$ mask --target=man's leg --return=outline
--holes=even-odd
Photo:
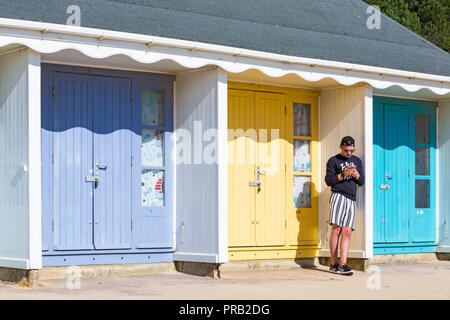
[[[340,245],[340,265],[343,265],[347,263],[347,260],[350,243],[352,231],[352,227],[343,227],[341,231],[342,231],[342,235]]]
[[[335,264],[338,260],[337,255],[338,257],[338,252],[339,236],[341,232],[341,227],[335,224],[333,224],[330,239],[330,250],[331,264]]]

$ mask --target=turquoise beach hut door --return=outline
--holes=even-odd
[[[426,252],[433,252],[435,248],[436,232],[435,190],[435,154],[436,144],[435,125],[436,121],[434,104],[429,102],[377,97],[374,100],[374,254]]]

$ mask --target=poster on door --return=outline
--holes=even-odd
[[[151,167],[161,167],[165,164],[163,163],[164,143],[164,131],[160,130],[142,129],[142,143],[141,148],[142,156],[141,158],[142,162],[142,166]]]
[[[294,196],[293,198],[294,202],[294,208],[311,208],[311,178],[309,177],[298,176],[294,176],[294,186],[293,190]]]
[[[142,124],[146,126],[160,126],[164,125],[164,91],[159,91],[147,89],[142,89]]]
[[[142,206],[148,207],[149,206],[156,206],[160,207],[164,206],[164,171],[160,170],[156,170],[144,169],[142,172],[142,184],[141,188],[142,196]]]
[[[294,136],[311,136],[311,105],[309,104],[298,103],[294,103],[293,109],[294,125]]]
[[[310,145],[310,141],[306,140],[299,140],[295,139],[294,142],[294,171],[297,172],[311,172],[311,164]]]

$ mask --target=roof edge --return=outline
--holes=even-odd
[[[312,67],[324,67],[350,71],[356,71],[365,72],[382,75],[390,75],[408,78],[409,79],[418,79],[436,81],[443,83],[450,83],[450,77],[440,75],[421,73],[409,71],[365,65],[336,61],[285,55],[261,51],[252,50],[220,45],[211,44],[200,42],[153,36],[101,29],[82,27],[14,19],[0,18],[0,27],[26,30],[39,31],[43,34],[50,33],[58,33],[86,37],[95,38],[99,41],[106,40],[113,40],[137,43],[145,45],[149,47],[156,45],[186,49],[193,51],[201,51],[225,54],[237,57],[244,57],[268,60],[290,64],[295,64],[306,65]]]
[[[21,44],[41,53],[52,53],[66,49],[74,49],[93,58],[104,58],[119,54],[123,54],[141,63],[154,63],[161,60],[168,59],[173,61],[186,68],[197,68],[212,64],[220,67],[229,72],[238,73],[250,69],[256,69],[272,77],[280,77],[290,73],[312,82],[327,78],[331,78],[344,85],[352,85],[359,82],[366,82],[377,88],[384,88],[395,85],[399,85],[409,91],[416,91],[422,88],[427,88],[439,95],[446,94],[450,91],[450,77],[354,64],[341,62],[291,56],[190,41],[121,32],[81,27],[21,20],[0,18],[0,34],[3,33],[3,42],[0,36],[0,46],[12,44]]]

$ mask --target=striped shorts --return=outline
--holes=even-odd
[[[330,212],[329,223],[330,225],[335,224],[341,227],[351,227],[353,232],[355,226],[356,202],[338,193],[332,193],[329,203],[330,205]]]

